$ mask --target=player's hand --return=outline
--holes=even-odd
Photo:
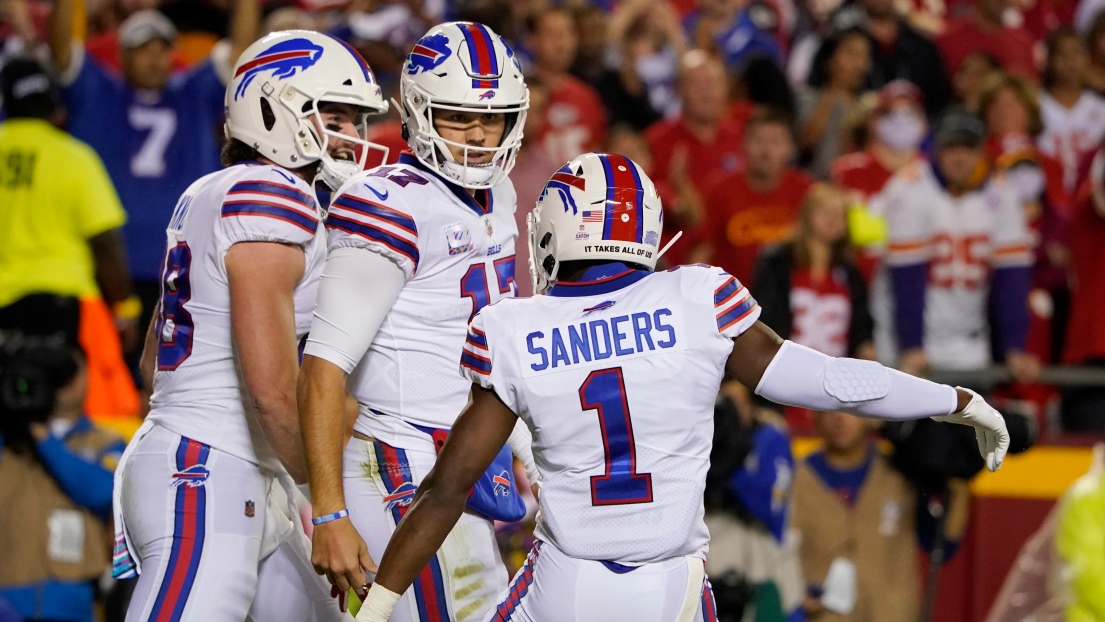
[[[352,587],[362,588],[367,584],[366,572],[375,574],[377,568],[368,551],[365,543],[350,520],[346,517],[316,526],[312,538],[312,563],[317,574],[324,575],[331,584],[344,593]]]
[[[1019,382],[1030,383],[1035,381],[1039,376],[1041,369],[1040,361],[1033,355],[1020,351],[1010,351],[1006,353],[1006,362],[1009,369],[1015,380]]]
[[[986,463],[987,468],[992,472],[999,469],[1008,451],[1010,439],[1004,418],[975,392],[957,386],[961,404],[965,396],[969,396],[969,402],[959,411],[946,416],[931,417],[937,421],[955,423],[974,427],[979,450]]]

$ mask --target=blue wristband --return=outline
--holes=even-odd
[[[348,516],[349,513],[347,509],[343,509],[332,514],[317,517],[313,517],[311,521],[313,525],[319,525],[337,520]]]

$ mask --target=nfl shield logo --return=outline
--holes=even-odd
[[[493,230],[492,221],[489,215],[484,218],[485,225],[488,236],[493,236]]]
[[[444,228],[448,247],[449,256],[451,256],[471,251],[474,247],[471,240],[471,236],[467,225],[463,223],[455,223]]]
[[[251,500],[247,500],[245,503],[245,508],[244,512],[246,517],[251,518],[255,517],[255,503]]]

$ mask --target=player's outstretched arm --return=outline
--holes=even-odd
[[[232,334],[238,360],[254,414],[273,450],[296,482],[304,482],[306,478],[296,407],[295,392],[298,361],[293,293],[304,273],[305,261],[303,249],[297,246],[270,242],[245,242],[234,244],[224,258],[229,281]]]
[[[940,420],[974,426],[980,451],[991,471],[999,469],[1008,449],[1009,437],[1003,417],[976,394],[968,390],[938,384],[891,369],[872,361],[830,357],[789,341],[784,341],[769,328],[758,321],[734,340],[734,347],[727,363],[728,373],[760,395],[777,403],[819,410],[842,411],[865,417],[892,420],[900,420],[936,417]]]
[[[407,589],[437,551],[463,512],[469,492],[507,441],[518,418],[493,391],[473,385],[470,404],[460,416],[451,431],[434,467],[419,486],[410,508],[393,535],[382,559],[376,579],[357,618],[358,622],[386,622],[400,595]]]

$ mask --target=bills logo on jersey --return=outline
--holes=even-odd
[[[496,92],[493,90],[488,90],[480,94],[478,99],[481,101],[490,99],[496,96]]]
[[[583,312],[584,317],[585,317],[595,312],[603,311],[612,307],[615,305],[616,301],[610,300],[602,302],[597,305],[584,309]]]
[[[494,485],[494,494],[497,496],[501,496],[505,497],[511,495],[511,484],[506,471],[502,471],[499,475],[492,475],[492,481]]]
[[[429,72],[441,65],[452,53],[447,36],[440,33],[424,37],[417,42],[408,56],[406,70],[409,75],[414,75],[422,71]]]
[[[323,48],[304,38],[298,38],[281,42],[263,51],[254,59],[240,66],[235,73],[235,79],[244,76],[235,91],[235,100],[237,100],[256,77],[265,72],[272,72],[272,77],[281,80],[288,78],[314,65],[321,57]]]
[[[183,484],[191,488],[195,488],[204,485],[210,475],[210,471],[202,464],[198,464],[177,472],[172,475],[173,482],[172,487],[177,487]]]
[[[449,256],[451,256],[471,251],[474,247],[468,227],[465,223],[455,223],[444,228],[448,247]]]
[[[409,507],[412,501],[416,491],[416,486],[410,482],[404,482],[397,487],[393,492],[383,497],[386,510],[390,512],[397,507]]]
[[[566,212],[570,208],[574,216],[578,212],[577,205],[571,192],[571,188],[576,188],[584,192],[586,188],[586,180],[582,177],[574,175],[568,165],[566,164],[557,170],[546,184],[541,195],[542,200],[550,190],[555,190],[564,204]],[[584,212],[586,222],[587,212]]]

